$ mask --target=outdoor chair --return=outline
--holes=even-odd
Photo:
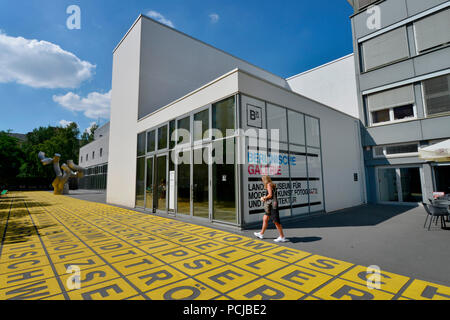
[[[430,230],[431,224],[434,217],[439,218],[440,216],[441,222],[441,226],[442,228],[446,228],[444,217],[447,217],[449,214],[448,208],[437,207],[433,205],[424,203],[422,203],[427,213],[426,219],[424,225],[425,228],[429,215],[430,217],[430,222],[428,228],[428,230]]]

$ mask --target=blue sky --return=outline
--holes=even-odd
[[[154,1],[134,0],[121,1],[91,0],[78,1],[52,0],[30,0],[12,1],[0,0],[0,130],[11,129],[15,132],[26,133],[39,126],[58,125],[73,121],[79,124],[81,132],[100,119],[101,125],[108,120],[109,94],[111,89],[112,51],[140,13],[146,14],[153,10],[155,16],[181,31],[283,77],[288,77],[346,55],[352,52],[352,42],[350,20],[352,9],[346,0],[307,1],[303,0],[283,1],[248,0],[244,1],[196,0],[158,0]],[[69,30],[66,26],[67,15],[66,10],[69,5],[78,5],[81,10],[81,30]]]

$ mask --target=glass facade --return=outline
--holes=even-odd
[[[227,129],[235,129],[235,116],[236,112],[235,107],[235,97],[233,96],[223,101],[216,103],[212,105],[212,128],[220,131],[223,138],[227,136]]]
[[[85,169],[85,177],[78,179],[78,189],[95,190],[106,190],[107,184],[107,180],[108,164],[103,164]]]
[[[236,98],[233,96],[195,111],[176,119],[171,120],[157,128],[153,128],[138,136],[136,200],[136,206],[152,211],[164,212],[210,220],[217,220],[237,224],[236,185],[236,167],[234,162],[235,134],[230,134],[227,129],[236,130]],[[225,150],[216,156],[225,159],[216,163],[211,161],[216,154],[212,144],[226,145]],[[207,132],[213,128],[219,130],[227,139],[219,136],[214,137],[214,142],[207,136]],[[146,152],[142,153],[142,146],[145,142],[147,136]],[[223,163],[230,158],[234,160],[230,163]]]
[[[243,224],[262,219],[262,203],[258,200],[263,194],[262,175],[269,174],[277,186],[280,205],[280,216],[286,217],[324,210],[320,126],[318,119],[286,108],[258,101],[246,104],[245,99],[251,100],[244,96],[233,96],[193,111],[176,119],[172,119],[158,128],[150,128],[144,135],[156,142],[157,148],[148,148],[143,156],[138,155],[136,206],[155,211],[232,224]],[[261,138],[256,147],[251,146],[252,138],[246,133],[250,129],[256,130],[256,136]],[[211,129],[217,129],[218,134],[205,138],[205,133]],[[239,113],[241,129],[245,131],[236,131]],[[174,137],[177,143],[163,144]],[[180,129],[184,129],[186,135],[180,136]],[[276,130],[275,136],[270,130]],[[273,146],[274,150],[266,149]]]
[[[268,129],[266,133],[267,141],[260,138],[257,145],[249,137],[245,142],[246,157],[247,163],[244,167],[243,174],[243,187],[244,215],[248,212],[247,222],[260,221],[264,213],[263,204],[259,199],[265,192],[261,177],[268,174],[277,187],[280,213],[280,217],[289,217],[324,211],[321,147],[320,124],[319,119],[289,109],[252,98],[243,96],[241,110],[242,122],[245,130],[261,130],[258,136],[264,137],[264,129]],[[278,130],[279,141],[275,141],[271,130]]]

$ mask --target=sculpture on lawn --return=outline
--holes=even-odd
[[[82,178],[84,175],[84,168],[77,165],[72,160],[68,160],[66,165],[65,163],[60,167],[59,163],[61,155],[56,153],[53,158],[47,158],[44,152],[39,152],[38,156],[41,162],[44,166],[52,164],[56,175],[56,177],[52,184],[54,191],[54,195],[61,195],[69,193],[69,188],[68,181],[70,177],[78,178]]]

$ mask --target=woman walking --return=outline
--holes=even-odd
[[[261,198],[264,203],[264,208],[265,214],[263,218],[263,224],[262,229],[260,233],[255,232],[254,235],[262,240],[264,238],[264,234],[267,228],[269,219],[271,217],[280,235],[277,239],[273,240],[276,242],[288,242],[284,235],[282,227],[280,223],[280,219],[279,215],[277,193],[277,188],[269,176],[263,176],[262,181],[264,185],[264,189],[267,190],[267,195]]]

